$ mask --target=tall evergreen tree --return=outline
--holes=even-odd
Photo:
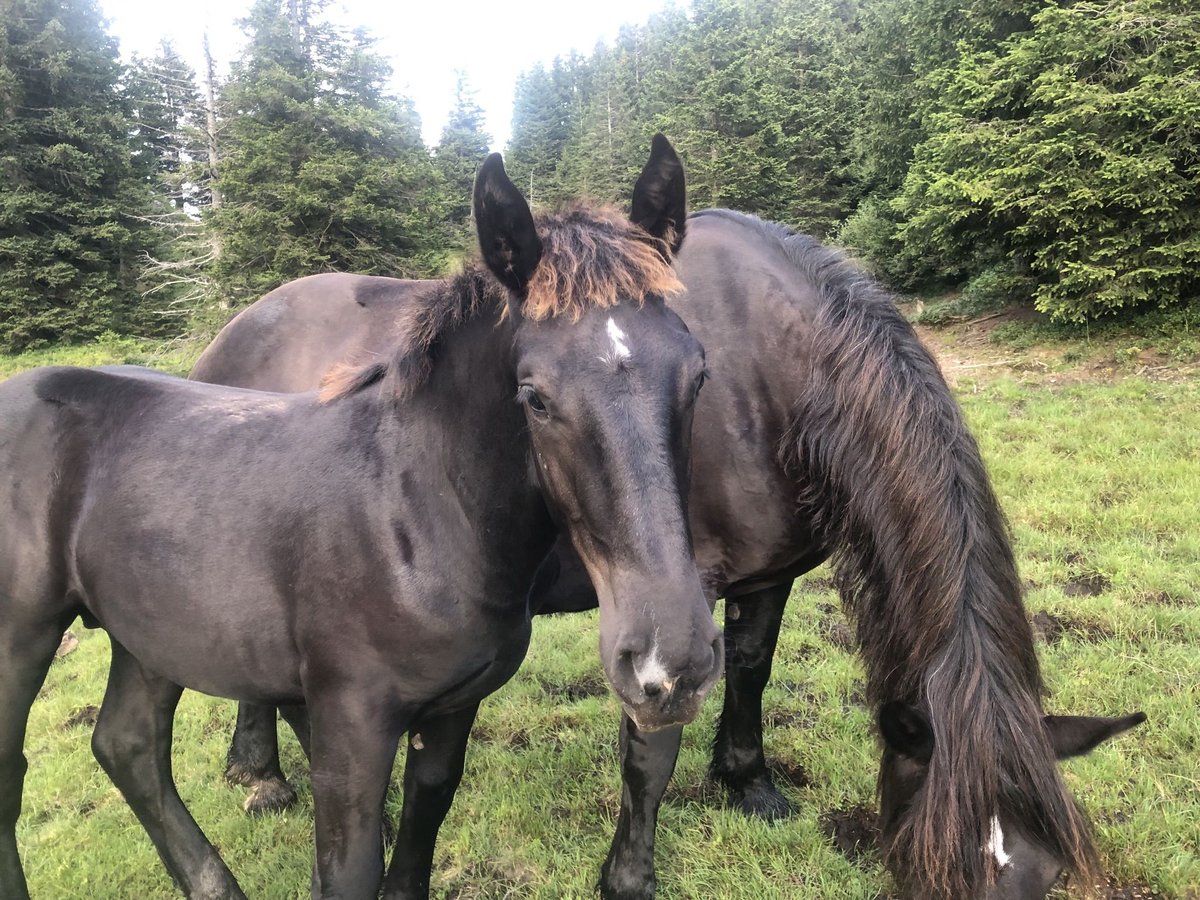
[[[94,0],[0,0],[0,169],[5,187],[0,197],[0,347],[15,349],[92,336],[106,330],[131,328],[140,304],[136,281],[138,257],[151,243],[144,218],[151,201],[143,170],[134,165],[133,122],[120,86],[122,71],[116,45]]]
[[[577,61],[574,57],[570,60],[555,59],[550,70],[540,63],[517,79],[512,116],[512,136],[507,148],[506,165],[515,182],[528,192],[533,203],[550,206],[571,190],[564,191],[558,170],[570,133]]]
[[[391,72],[362,32],[348,34],[325,21],[322,8],[315,3],[283,4],[278,0],[258,0],[244,24],[250,41],[224,90],[224,106],[229,110],[218,182],[224,202],[211,216],[222,246],[216,270],[226,289],[239,298],[252,299],[280,282],[316,272],[333,270],[377,274],[417,276],[433,274],[442,266],[445,243],[443,199],[439,176],[420,138],[419,122],[410,102],[390,95],[383,88]]]
[[[1119,4],[1082,0],[1065,7],[1012,3],[980,19],[986,38],[978,48],[960,44],[955,58],[926,76],[937,102],[928,115],[928,137],[917,147],[901,193],[892,205],[903,218],[898,233],[910,253],[934,260],[940,272],[963,280],[989,272],[988,278],[1033,276],[1038,307],[1060,319],[1080,320],[1124,307],[1175,302],[1200,297],[1200,11],[1180,0],[1132,0]]]
[[[199,215],[212,204],[213,181],[208,160],[206,109],[193,71],[167,41],[152,58],[134,58],[126,80],[126,94],[134,111],[138,147],[134,161],[153,190],[157,208],[154,217],[156,245],[143,256],[141,278],[146,295],[155,299],[155,314],[182,320],[212,298],[211,264],[216,256],[214,240]]]
[[[194,72],[169,42],[163,41],[155,55],[148,58],[134,57],[126,81],[126,94],[132,107],[137,128],[136,137],[139,147],[134,160],[160,194],[166,198],[173,209],[207,206],[207,191],[203,182],[204,169],[196,164],[206,156],[203,130],[204,108]]]
[[[456,79],[455,102],[435,150],[434,162],[442,177],[446,193],[446,214],[454,243],[464,250],[471,246],[474,239],[471,227],[471,197],[476,170],[488,154],[491,140],[483,125],[484,114],[463,72],[459,72]]]

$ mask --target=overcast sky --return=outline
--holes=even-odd
[[[419,0],[415,2],[370,0],[336,0],[329,10],[332,18],[350,27],[364,26],[379,39],[378,49],[391,63],[395,73],[393,88],[415,100],[427,142],[435,144],[453,100],[455,69],[465,70],[486,114],[494,149],[501,150],[510,132],[513,88],[517,75],[540,61],[546,63],[575,49],[587,55],[599,40],[611,42],[622,24],[641,24],[671,0],[603,0],[591,3],[574,0]],[[126,57],[133,53],[151,54],[164,36],[199,72],[202,36],[206,27],[222,74],[244,41],[234,21],[245,15],[253,0],[202,0],[184,3],[179,0],[99,0]]]

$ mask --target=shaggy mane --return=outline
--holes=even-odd
[[[522,297],[518,298],[523,317],[538,321],[561,316],[576,322],[588,308],[612,308],[624,298],[642,300],[649,295],[669,296],[684,290],[669,261],[672,234],[660,239],[649,234],[613,207],[573,205],[539,217],[536,224],[543,248],[542,257]],[[398,398],[408,396],[427,380],[433,365],[433,351],[440,337],[490,309],[505,315],[507,292],[477,259],[463,273],[436,285],[399,311],[395,327],[395,348],[390,358],[362,365],[347,362],[337,365],[321,380],[320,402],[330,402],[383,381]]]
[[[669,262],[672,236],[662,239],[653,237],[613,207],[573,205],[539,219],[536,226],[543,246],[543,254],[522,303],[522,314],[535,321],[564,315],[575,321],[590,307],[605,309],[614,306],[623,298],[641,298],[653,294],[667,296],[681,292],[683,287]]]
[[[979,895],[998,875],[995,860],[984,853],[991,817],[1006,810],[1087,885],[1094,880],[1096,857],[1088,823],[1065,788],[1041,719],[1043,685],[1005,520],[975,441],[935,361],[888,295],[841,253],[789,229],[729,211],[703,212],[741,223],[778,248],[820,296],[809,358],[812,364],[780,454],[804,487],[799,503],[828,541],[837,582],[867,667],[869,697],[877,706],[894,699],[926,709],[936,740],[926,780],[884,851],[905,892],[926,900],[958,900]]]

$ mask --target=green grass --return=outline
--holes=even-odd
[[[1154,382],[1131,375],[1105,384],[1052,385],[987,372],[990,380],[963,380],[956,388],[980,442],[1014,530],[1029,610],[1056,616],[1065,628],[1058,640],[1039,647],[1051,688],[1050,711],[1112,715],[1143,708],[1151,720],[1141,728],[1064,767],[1068,781],[1093,817],[1106,865],[1117,881],[1147,884],[1166,897],[1194,897],[1200,889],[1200,406],[1200,381]],[[868,712],[856,701],[862,673],[856,659],[825,640],[823,604],[836,602],[817,572],[794,591],[766,700],[768,755],[807,772],[811,785],[785,787],[797,815],[774,826],[747,820],[723,808],[720,793],[703,780],[719,697],[710,699],[697,725],[690,727],[661,818],[658,853],[660,895],[665,898],[873,898],[888,885],[877,863],[851,864],[821,836],[817,820],[826,810],[873,803],[877,753]],[[619,789],[615,742],[618,706],[609,694],[568,702],[554,696],[552,686],[600,679],[594,614],[538,619],[530,655],[517,678],[483,704],[462,787],[440,837],[434,895],[473,898],[590,896],[613,830]],[[54,665],[31,718],[27,747],[30,766],[18,835],[34,897],[147,898],[175,896],[171,884],[137,821],[89,754],[89,727],[63,725],[76,710],[101,701],[108,650],[103,633],[80,631],[81,648]],[[288,815],[250,820],[239,808],[246,791],[225,786],[221,778],[234,705],[187,693],[176,721],[175,766],[182,796],[252,898],[307,897],[311,852],[311,793],[298,748],[289,736],[284,743],[284,769],[294,775],[302,800]],[[1097,596],[1078,596],[1079,585],[1102,588]]]
[[[206,345],[204,340],[184,338],[169,340],[155,340],[131,338],[108,333],[91,343],[74,346],[63,346],[11,355],[0,354],[0,380],[30,368],[61,365],[96,366],[129,364],[152,367],[178,375],[186,375]]]

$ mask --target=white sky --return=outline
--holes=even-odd
[[[453,101],[456,68],[465,71],[485,112],[494,150],[502,149],[510,134],[513,89],[517,75],[538,62],[546,63],[573,50],[588,55],[599,40],[611,43],[622,24],[641,24],[671,0],[603,0],[599,3],[576,0],[417,0],[413,2],[382,2],[378,0],[335,0],[329,16],[347,27],[366,27],[378,40],[377,50],[394,66],[393,88],[415,100],[426,142],[435,144]],[[244,41],[234,21],[245,15],[253,0],[201,0],[197,2],[162,0],[99,0],[124,55],[152,53],[165,36],[199,73],[205,27],[222,76]]]

